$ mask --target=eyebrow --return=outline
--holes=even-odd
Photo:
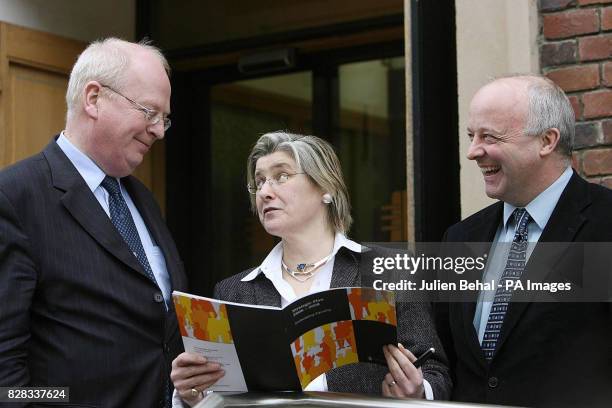
[[[159,109],[155,107],[155,103],[150,100],[145,100],[141,102],[134,99],[134,101],[138,102],[140,104],[144,107],[158,114],[161,113],[165,117],[169,117],[171,114],[171,112],[165,112],[163,108]]]
[[[466,128],[468,129],[466,129],[468,133],[475,133],[479,131],[482,132],[487,132],[495,134],[500,135],[504,133],[503,131],[500,132],[499,130],[491,128],[492,127],[482,127],[478,128],[475,130],[469,127]]]
[[[287,163],[282,162],[280,163],[275,164],[271,166],[270,166],[269,170],[282,169],[288,169],[292,170],[292,169],[291,165]],[[263,169],[256,169],[254,174],[257,175],[261,174],[263,171]]]

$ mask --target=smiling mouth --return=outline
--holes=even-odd
[[[486,176],[492,175],[497,173],[501,170],[501,166],[480,166],[480,169],[483,175]]]
[[[136,138],[135,140],[136,140],[146,147],[148,149],[152,146],[141,140]]]

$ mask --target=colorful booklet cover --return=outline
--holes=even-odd
[[[174,291],[173,297],[180,330],[186,351],[201,354],[209,359],[221,363],[226,375],[210,389],[216,391],[270,391],[301,390],[321,374],[331,369],[348,364],[362,362],[386,364],[382,348],[384,344],[397,344],[395,298],[393,292],[375,290],[371,288],[339,288],[312,294],[299,299],[282,308],[232,303]]]

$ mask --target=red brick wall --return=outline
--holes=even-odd
[[[568,95],[573,106],[577,118],[574,160],[574,167],[589,180],[612,188],[612,0],[538,0],[541,30],[539,38],[540,59],[542,72],[562,87]]]

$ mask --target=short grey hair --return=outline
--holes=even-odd
[[[87,83],[94,80],[116,89],[121,89],[124,81],[124,74],[130,63],[131,56],[129,46],[136,45],[156,56],[170,77],[170,66],[160,49],[152,45],[150,40],[145,39],[136,44],[120,39],[112,37],[92,42],[79,56],[71,72],[67,89],[66,98],[68,117],[72,115],[81,101],[83,89]]]
[[[571,104],[565,93],[558,85],[548,78],[537,74],[513,74],[497,79],[503,79],[507,78],[520,80],[527,83],[528,103],[527,116],[525,128],[525,134],[532,136],[536,136],[541,134],[552,128],[559,129],[560,137],[556,150],[565,156],[571,157],[574,145],[575,131],[575,114]]]
[[[247,161],[247,183],[254,186],[255,170],[258,159],[278,151],[284,152],[294,159],[299,172],[304,172],[319,187],[325,192],[331,195],[332,201],[328,206],[328,222],[334,231],[346,234],[352,223],[348,190],[344,181],[339,160],[332,146],[326,141],[315,136],[309,136],[290,133],[282,131],[276,131],[262,135],[252,149]],[[255,196],[251,196],[251,209],[256,213]]]

